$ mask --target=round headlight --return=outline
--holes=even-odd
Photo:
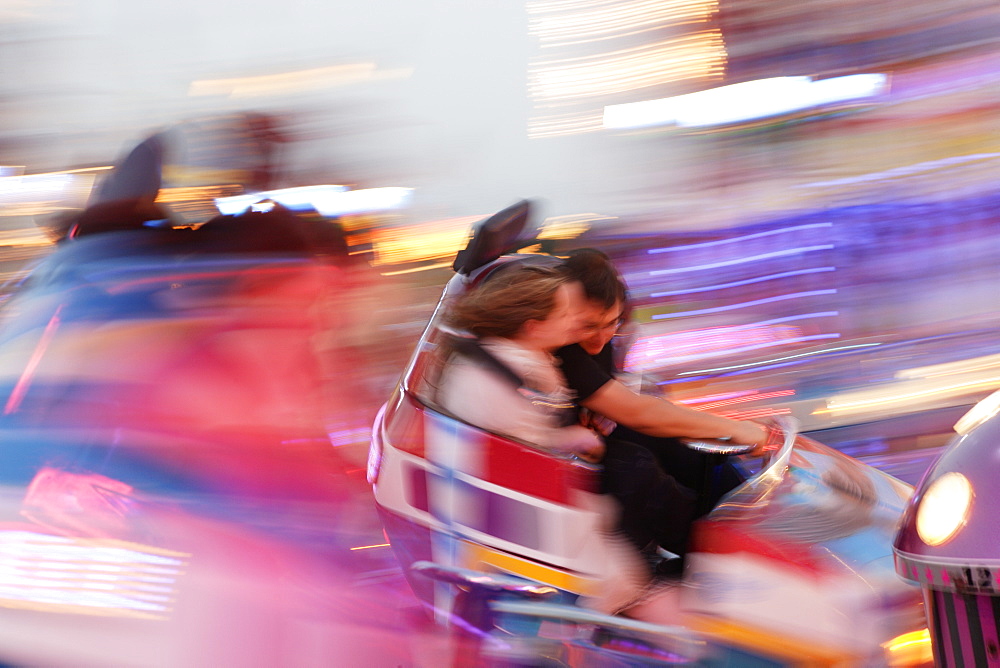
[[[925,491],[916,514],[916,529],[919,536],[927,545],[936,546],[947,542],[967,521],[973,497],[972,485],[965,476],[956,472],[949,472],[936,479]]]

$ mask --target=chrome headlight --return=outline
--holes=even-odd
[[[966,477],[956,472],[950,472],[941,476],[928,486],[922,497],[916,516],[916,529],[919,536],[928,546],[940,545],[950,540],[967,521],[974,496],[972,486]]]

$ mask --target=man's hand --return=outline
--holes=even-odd
[[[756,447],[747,454],[758,455],[763,452],[768,443],[769,430],[764,425],[751,421],[739,421],[730,438],[731,442],[739,444],[752,445]]]

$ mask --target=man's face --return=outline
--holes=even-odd
[[[611,308],[606,308],[599,302],[589,300],[584,303],[581,313],[581,336],[580,345],[589,355],[596,355],[608,344],[618,331],[623,315],[623,306],[622,302],[616,302]]]

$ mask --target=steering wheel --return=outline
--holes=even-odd
[[[697,439],[679,439],[690,449],[712,455],[721,455],[725,456],[746,454],[757,448],[759,444],[734,444],[729,438],[711,439],[701,438]],[[766,433],[766,440],[764,448],[765,460],[774,451],[782,447],[789,438],[794,438],[797,431],[797,425],[794,419],[786,417],[775,417],[763,423]]]
[[[680,439],[689,448],[706,454],[705,480],[698,499],[699,510],[703,515],[712,509],[712,501],[718,490],[722,468],[729,456],[746,454],[756,449],[759,444],[736,444],[727,439]],[[780,449],[782,453],[793,445],[797,431],[797,424],[793,418],[778,418],[770,420],[764,424],[767,435],[763,454],[765,467],[774,453]]]

